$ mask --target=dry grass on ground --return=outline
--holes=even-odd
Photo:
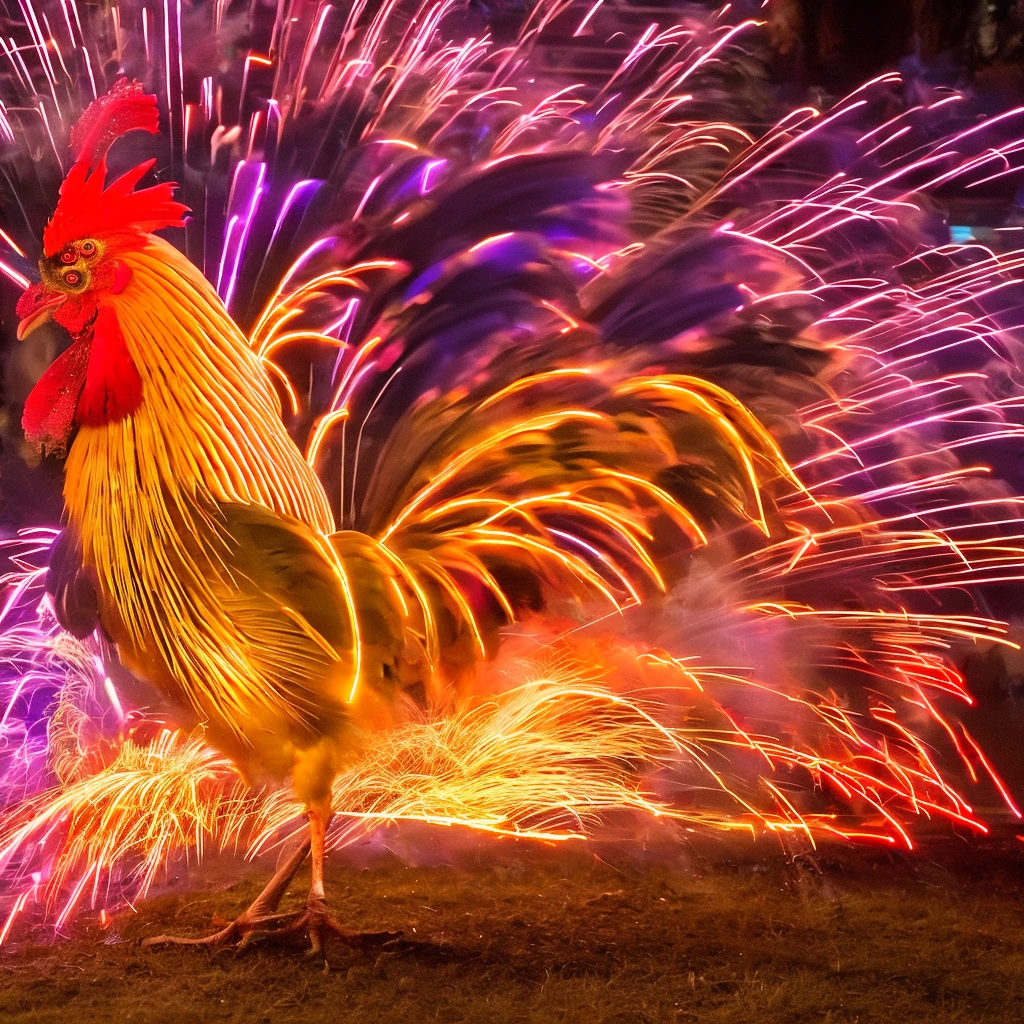
[[[1017,1023],[1024,1007],[1024,846],[1012,833],[986,851],[950,839],[913,858],[836,849],[795,863],[767,848],[741,851],[736,862],[689,853],[633,861],[620,852],[485,846],[453,866],[412,868],[380,857],[362,871],[335,861],[328,876],[328,893],[339,915],[358,928],[404,930],[404,945],[370,954],[331,948],[329,972],[297,950],[266,948],[212,955],[202,950],[140,950],[136,939],[164,931],[202,935],[214,916],[232,916],[257,892],[269,866],[215,865],[186,892],[154,898],[106,931],[82,922],[72,938],[54,943],[36,929],[0,953],[0,1021],[10,1024],[257,1022],[527,1022],[767,1024],[808,1021],[946,1024]]]

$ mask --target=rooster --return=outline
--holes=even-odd
[[[66,529],[52,557],[48,585],[61,623],[80,636],[101,628],[124,666],[159,694],[179,727],[203,726],[208,743],[229,756],[253,785],[290,783],[308,815],[309,836],[248,910],[229,926],[203,939],[151,939],[216,945],[305,932],[318,952],[330,934],[358,943],[388,937],[350,933],[327,911],[323,867],[333,779],[347,760],[418,701],[442,701],[496,647],[499,629],[550,600],[619,603],[664,588],[671,559],[704,543],[708,529],[723,518],[773,531],[769,481],[790,478],[769,433],[728,392],[704,379],[647,374],[623,357],[574,369],[572,355],[592,355],[594,331],[563,325],[543,343],[479,356],[491,360],[480,394],[472,386],[413,405],[377,458],[377,467],[341,514],[350,529],[339,530],[327,491],[282,424],[278,394],[249,342],[198,268],[154,232],[183,225],[186,212],[169,183],[137,188],[156,161],[145,162],[107,184],[106,154],[113,141],[130,131],[159,132],[156,98],[124,79],[88,108],[72,134],[75,157],[44,235],[39,278],[18,301],[19,339],[50,318],[67,332],[72,343],[49,367],[24,405],[25,438],[44,451],[65,456]],[[419,324],[439,315],[447,288],[456,290],[461,310],[474,308],[461,288],[504,246],[530,243],[500,238],[431,285],[431,302],[417,300]],[[311,855],[312,877],[306,909],[289,919],[277,913],[278,903],[305,856]],[[609,339],[628,327],[629,303],[608,295],[596,307]],[[703,316],[737,302],[731,288]],[[408,328],[409,310],[396,310],[391,320]],[[702,441],[680,459],[696,428]],[[519,265],[534,266],[534,256],[520,252]]]
[[[308,807],[314,871],[306,922],[315,945],[333,924],[323,908],[323,840],[330,809],[330,784],[351,723],[371,714],[385,692],[384,665],[360,667],[353,598],[338,553],[331,547],[332,516],[321,487],[280,423],[273,390],[241,334],[201,274],[154,230],[182,224],[185,207],[173,201],[170,184],[134,190],[154,162],[144,163],[105,187],[105,152],[116,136],[132,130],[158,131],[156,99],[124,81],[88,109],[75,129],[76,158],[44,235],[41,279],[18,300],[19,339],[50,317],[68,332],[72,344],[48,369],[26,402],[23,421],[27,439],[48,451],[67,452],[64,488],[68,528],[51,572],[68,624],[81,632],[83,599],[114,644],[123,664],[162,693],[174,706],[181,722],[202,720],[250,778],[293,776],[296,791]],[[235,930],[260,922],[252,913]]]

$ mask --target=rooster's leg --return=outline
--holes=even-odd
[[[252,904],[237,918],[219,931],[204,937],[194,938],[163,935],[145,939],[140,943],[144,947],[171,944],[201,946],[215,948],[235,944],[244,945],[257,935],[272,933],[283,922],[293,918],[294,914],[278,914],[277,908],[291,881],[311,850],[311,840],[307,837],[281,866]]]
[[[312,878],[306,911],[292,924],[281,930],[281,934],[305,931],[309,938],[311,954],[322,954],[326,938],[334,936],[351,945],[358,946],[377,945],[398,938],[401,933],[395,932],[364,933],[346,929],[328,912],[324,886],[324,865],[326,833],[331,814],[330,809],[311,805],[308,809],[310,832]]]
[[[324,887],[324,859],[327,826],[330,818],[330,810],[311,806],[308,810],[310,828],[309,837],[278,871],[258,897],[241,916],[216,933],[200,938],[160,936],[143,940],[143,947],[174,944],[216,948],[232,945],[242,948],[257,939],[277,940],[307,934],[313,954],[322,954],[326,938],[334,936],[353,946],[370,946],[388,942],[400,936],[400,932],[363,933],[344,928],[328,911]],[[306,910],[299,913],[278,913],[277,907],[289,884],[308,854],[312,855],[312,878]]]

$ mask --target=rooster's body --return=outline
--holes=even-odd
[[[169,244],[153,238],[122,258],[132,272],[131,283],[112,302],[130,356],[142,375],[142,400],[134,415],[102,425],[80,427],[68,454],[65,493],[70,526],[80,539],[84,563],[97,574],[101,622],[129,669],[154,684],[181,713],[200,717],[216,740],[252,778],[281,780],[295,773],[303,800],[326,799],[338,740],[358,694],[356,640],[341,568],[328,540],[333,520],[321,485],[283,428],[272,388],[245,341],[202,276]]]

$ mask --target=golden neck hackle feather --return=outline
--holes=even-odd
[[[218,525],[211,511],[224,502],[260,505],[303,522],[322,540],[323,553],[344,573],[326,538],[333,528],[333,516],[319,481],[283,428],[275,393],[247,343],[208,284],[191,263],[166,242],[151,236],[143,247],[122,256],[133,276],[123,293],[105,299],[114,307],[127,347],[143,378],[143,400],[133,415],[101,427],[80,428],[66,463],[65,497],[70,524],[80,534],[85,562],[98,574],[101,594],[116,595],[116,616],[123,631],[121,646],[152,659],[156,652],[200,717],[220,716],[227,724],[269,702],[287,716],[290,706],[276,698],[274,683],[262,666],[239,662],[232,636],[237,630],[216,592]]]

